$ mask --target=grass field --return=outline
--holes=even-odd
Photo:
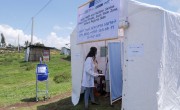
[[[36,66],[39,62],[24,62],[24,53],[7,53],[3,54],[0,54],[0,107],[4,107],[17,103],[22,103],[28,101],[35,100],[35,94],[36,94],[35,90],[36,86],[35,87],[36,80],[36,76],[35,72]],[[71,79],[70,70],[71,72],[70,65],[70,61],[66,60],[66,56],[61,55],[57,52],[52,52],[51,54],[51,58],[50,62],[45,63],[48,65],[49,73],[49,93],[51,97],[64,93],[71,91]],[[43,83],[40,83],[40,89],[44,89],[44,87],[45,87]]]
[[[51,51],[51,58],[50,62],[47,62],[48,68],[50,73],[49,76],[49,89],[50,99],[43,101],[43,97],[42,99],[41,97],[39,102],[36,102],[35,99],[36,91],[35,93],[36,85],[35,87],[36,81],[36,76],[35,72],[36,66],[39,62],[24,62],[24,54],[22,53],[18,53],[0,54],[0,110],[82,110],[84,109],[84,105],[83,96],[82,96],[78,105],[74,106],[73,105],[71,101],[71,67],[69,59],[70,58],[59,54],[59,52],[53,51]],[[110,106],[109,102],[109,98],[105,98],[102,96],[98,96],[100,97],[96,97],[96,101],[100,102],[100,105],[89,105],[90,110],[120,110],[121,108],[121,101],[116,102],[113,106]],[[40,83],[40,89],[44,89],[45,85],[42,83]]]

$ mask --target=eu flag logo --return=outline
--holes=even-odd
[[[95,3],[94,0],[90,2],[89,7],[89,8],[95,5],[93,4]]]

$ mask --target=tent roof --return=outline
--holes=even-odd
[[[52,47],[40,46],[33,45],[29,45],[28,47],[33,48],[38,48],[51,49],[55,49]],[[26,48],[25,47],[25,49],[26,49]]]

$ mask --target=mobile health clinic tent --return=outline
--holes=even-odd
[[[120,20],[119,27],[117,31],[119,31],[117,38],[107,39],[103,40],[99,40],[83,43],[77,43],[78,31],[78,26],[71,35],[71,47],[72,69],[72,101],[75,106],[78,102],[80,97],[81,89],[81,85],[83,66],[84,60],[89,50],[90,46],[96,46],[98,49],[98,53],[97,57],[99,66],[104,72],[105,68],[105,59],[112,53],[117,54],[120,58],[120,62],[119,67],[122,68],[122,78],[119,77],[119,80],[122,80],[122,110],[180,110],[180,14],[170,12],[159,7],[146,4],[135,1],[128,1],[126,6],[123,11],[127,10],[126,19]],[[102,58],[101,55],[102,47],[112,47],[108,44],[118,43],[120,42],[120,49],[119,47],[120,55],[114,52],[109,50],[111,48],[108,48],[108,56]],[[121,88],[121,85],[113,85],[117,88]],[[129,23],[129,27],[123,25],[127,22]],[[112,70],[113,66],[112,67],[110,63],[110,70]]]

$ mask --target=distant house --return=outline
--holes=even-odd
[[[49,61],[50,59],[50,51],[51,47],[39,46],[33,45],[31,45],[27,47],[25,51],[25,61],[40,61],[40,56],[42,59],[42,61]]]
[[[68,56],[72,53],[70,53],[70,49],[66,47],[62,47],[61,50],[61,54],[63,54]]]

